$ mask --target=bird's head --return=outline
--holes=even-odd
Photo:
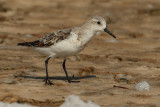
[[[88,22],[88,24],[92,25],[90,26],[92,30],[97,31],[95,32],[99,31],[103,31],[107,33],[113,37],[116,38],[107,28],[107,25],[105,19],[101,18],[103,17],[97,16],[95,16],[91,18]]]

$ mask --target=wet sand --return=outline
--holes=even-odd
[[[57,107],[63,103],[66,97],[72,94],[76,95],[85,101],[90,100],[103,107],[158,107],[160,104],[160,58],[159,51],[160,53],[160,1],[156,0],[98,0],[100,1],[92,0],[80,0],[82,1],[74,0],[37,0],[39,1],[29,0],[24,1],[20,0],[1,0],[0,3],[0,80],[0,101],[7,102],[29,103],[30,104],[42,107]],[[72,79],[73,83],[67,83],[62,67],[63,59],[51,59],[49,63],[49,73],[51,80],[54,84],[53,86],[44,85],[45,72],[44,63],[45,57],[34,50],[23,47],[18,47],[16,44],[20,42],[32,41],[37,39],[40,37],[28,35],[31,34],[35,34],[51,32],[56,30],[76,26],[80,26],[90,18],[90,16],[100,15],[106,19],[108,23],[108,29],[117,36],[117,41],[115,42],[112,37],[104,33],[95,36],[84,50],[76,56],[68,58],[66,65],[69,75]],[[147,81],[151,86],[150,90],[141,92],[136,90],[135,85],[142,81]]]

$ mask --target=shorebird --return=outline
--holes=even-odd
[[[51,58],[57,58],[55,57],[64,58],[64,60],[62,66],[66,76],[66,78],[70,84],[71,81],[68,75],[65,64],[66,62],[66,58],[70,56],[73,56],[77,54],[83,50],[94,35],[95,33],[99,31],[103,31],[107,33],[113,37],[116,38],[107,28],[107,25],[105,19],[99,16],[95,16],[91,18],[86,22],[86,23],[79,27],[75,27],[61,30],[58,30],[54,32],[49,33],[45,35],[41,38],[32,42],[30,42],[18,43],[17,45],[32,47],[36,50],[48,56],[48,57],[45,61],[45,72],[46,70],[45,84],[52,85],[54,84],[49,80],[48,69],[48,63]]]

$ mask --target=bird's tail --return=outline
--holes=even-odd
[[[33,42],[26,42],[22,43],[18,43],[17,45],[21,46],[25,46],[30,47],[33,45]]]
[[[38,40],[31,42],[18,43],[17,45],[31,47],[43,47],[44,46],[43,42],[41,42]]]

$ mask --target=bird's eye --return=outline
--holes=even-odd
[[[101,24],[99,21],[96,23],[100,25]]]

